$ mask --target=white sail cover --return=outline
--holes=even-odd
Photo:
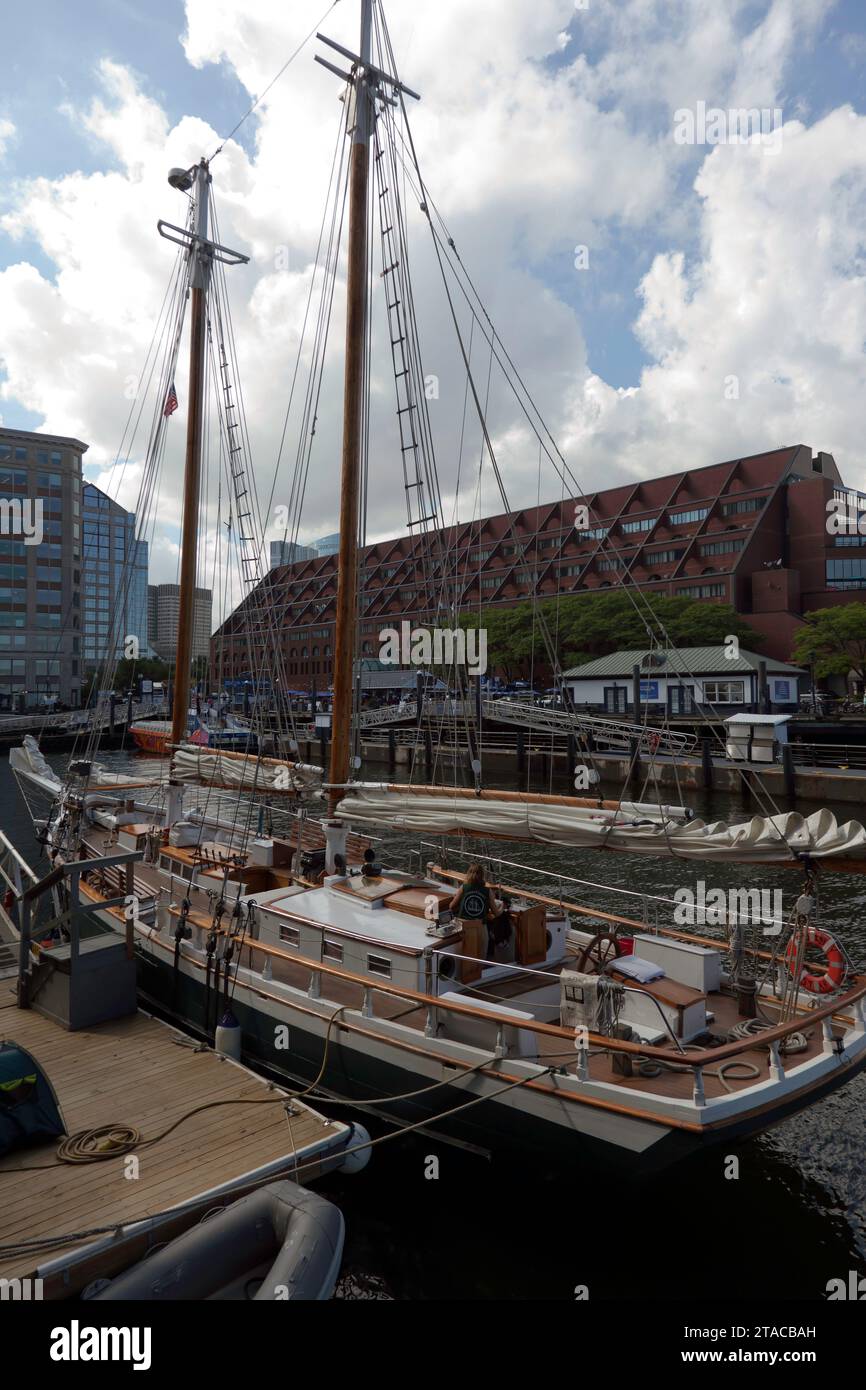
[[[263,793],[309,793],[320,789],[322,771],[315,766],[250,755],[223,752],[206,746],[184,744],[175,750],[172,760],[173,777],[180,782],[219,786]]]
[[[52,797],[58,796],[63,789],[61,780],[50,767],[32,735],[25,735],[22,745],[11,748],[9,754],[9,765],[13,772],[24,777],[32,784]]]
[[[25,735],[22,745],[10,749],[9,762],[13,772],[24,777],[33,785],[53,797],[60,795],[63,790],[64,784],[47,762],[33,735]],[[119,788],[161,785],[163,779],[159,776],[140,777],[130,773],[113,773],[100,764],[93,763],[88,778],[88,785],[92,787]]]
[[[684,823],[645,816],[645,808],[631,808],[627,802],[616,811],[527,798],[508,799],[403,793],[378,785],[355,785],[337,806],[336,817],[351,823],[360,822],[407,833],[466,834],[570,846],[629,851],[635,853],[707,861],[757,863],[791,863],[792,851],[819,859],[838,858],[866,860],[866,829],[856,820],[840,824],[826,808],[806,817],[791,812],[732,824],[694,820]]]

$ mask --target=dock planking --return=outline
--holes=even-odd
[[[198,1045],[182,1033],[142,1012],[72,1033],[32,1009],[22,1011],[0,995],[0,1038],[18,1043],[36,1059],[54,1087],[68,1133],[109,1125],[135,1126],[145,1142],[200,1106],[206,1106],[153,1146],[143,1143],[134,1153],[137,1165],[126,1155],[94,1163],[54,1165],[58,1140],[11,1152],[0,1159],[0,1279],[36,1277],[37,1267],[88,1245],[81,1237],[39,1253],[7,1254],[1,1249],[14,1243],[130,1223],[202,1198],[202,1213],[221,1203],[215,1192],[229,1185],[239,1195],[273,1165],[273,1176],[293,1176],[296,1165],[343,1147],[349,1128],[294,1100],[290,1116],[279,1101],[286,1094],[238,1064]],[[93,1236],[93,1257],[82,1262],[79,1277],[61,1278],[43,1296],[70,1294],[94,1277],[117,1271],[117,1259],[96,1250],[105,1236]],[[315,1175],[315,1166],[301,1174],[302,1180]],[[160,1231],[153,1239],[163,1241],[168,1233]],[[147,1249],[146,1237],[134,1257]]]

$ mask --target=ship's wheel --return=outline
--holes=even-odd
[[[622,954],[617,936],[613,933],[608,931],[602,931],[597,933],[583,949],[578,959],[577,970],[581,973],[602,973],[608,964]]]

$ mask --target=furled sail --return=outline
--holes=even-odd
[[[593,805],[585,799],[515,793],[483,792],[479,795],[457,789],[354,784],[337,806],[336,814],[342,821],[365,823],[408,833],[457,834],[622,851],[702,861],[790,864],[804,854],[816,859],[855,860],[866,866],[866,829],[856,820],[840,824],[826,808],[806,817],[791,812],[732,824],[694,819],[684,822],[670,818],[662,806],[651,816],[647,807],[632,803]]]
[[[51,767],[42,753],[36,740],[32,735],[25,735],[22,745],[11,748],[9,754],[9,764],[13,772],[25,778],[32,785],[54,798],[62,793],[64,784]],[[164,779],[159,776],[138,777],[128,773],[113,773],[100,764],[83,762],[81,766],[85,769],[87,782],[90,787],[105,788],[121,791],[160,785]]]
[[[54,798],[62,792],[62,783],[45,759],[32,735],[25,735],[22,745],[12,747],[9,752],[9,765],[13,772],[27,779],[30,783]]]
[[[185,744],[175,749],[172,759],[172,775],[177,781],[254,792],[273,794],[309,794],[321,790],[322,769],[316,766],[249,754],[234,753],[197,745]]]

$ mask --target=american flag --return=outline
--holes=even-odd
[[[163,413],[165,417],[169,417],[178,407],[178,398],[173,380],[167,395]]]

